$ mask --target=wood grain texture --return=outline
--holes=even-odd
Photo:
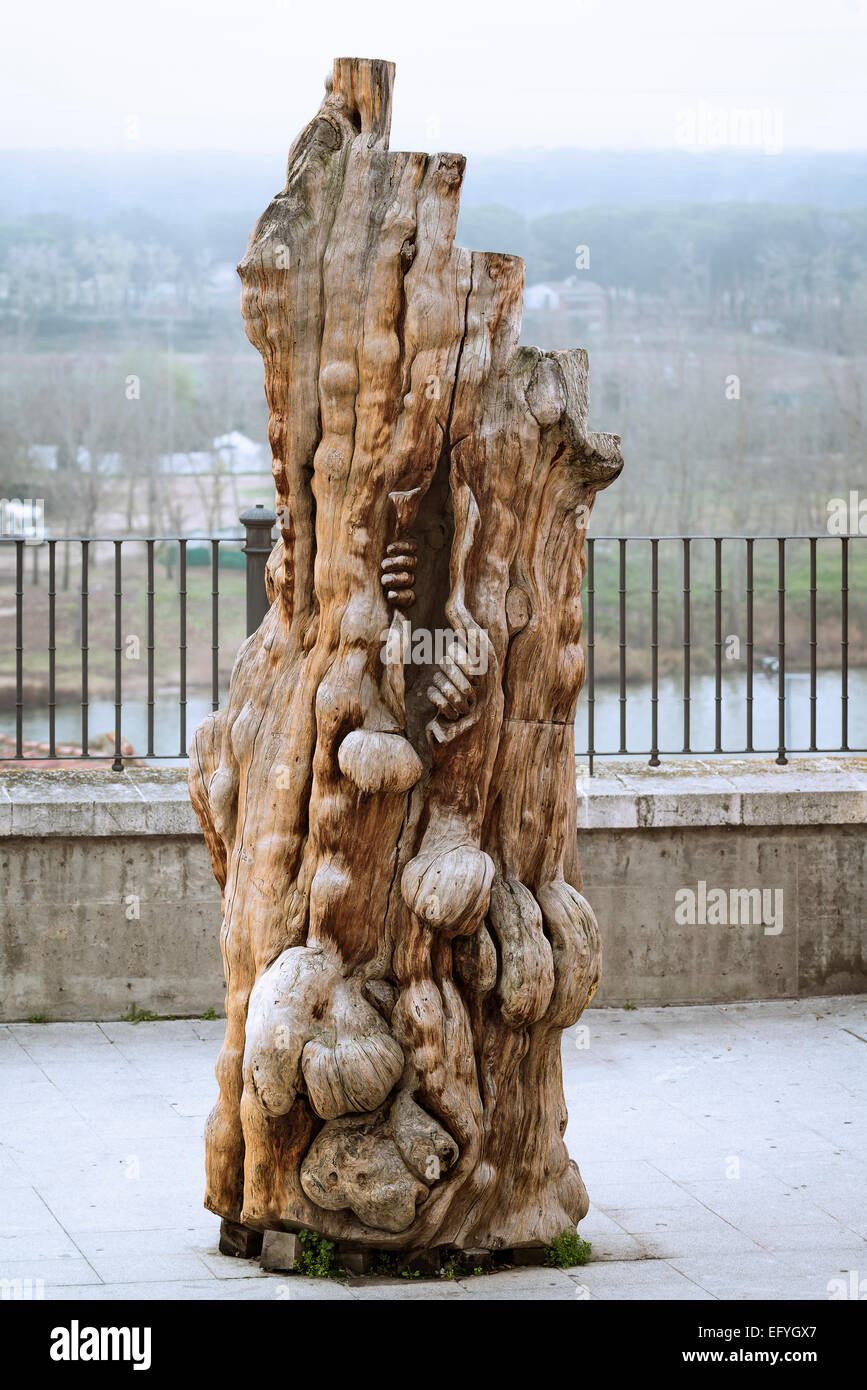
[[[386,62],[339,58],[321,107],[290,150],[286,184],[256,224],[240,268],[244,326],[264,360],[280,537],[267,569],[271,610],[237,657],[226,708],[205,720],[191,745],[191,793],[223,892],[227,1030],[216,1071],[221,1093],[207,1126],[207,1206],[229,1220],[256,1228],[313,1229],[345,1243],[416,1250],[427,1246],[498,1249],[544,1244],[585,1215],[588,1197],[562,1140],[566,1119],[559,1059],[560,1033],[578,1019],[598,982],[601,943],[592,911],[579,892],[573,745],[574,712],[584,673],[580,641],[585,529],[594,498],[622,469],[618,438],[587,432],[587,354],[518,347],[525,267],[518,258],[455,247],[463,157],[388,151],[393,68]]]

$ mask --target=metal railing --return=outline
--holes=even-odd
[[[112,760],[112,770],[123,771],[125,757],[150,760],[187,757],[187,556],[191,538],[169,536],[141,538],[49,538],[39,543],[48,550],[48,720],[48,734],[44,749],[26,753],[24,745],[24,609],[25,539],[14,539],[15,553],[15,721],[14,754],[0,754],[0,762]],[[107,544],[113,546],[114,600],[114,748],[105,755],[90,747],[89,718],[89,613],[90,547]],[[80,571],[81,735],[80,752],[66,751],[56,735],[56,664],[57,546],[80,545]],[[123,545],[144,544],[146,551],[146,641],[147,688],[146,707],[147,750],[125,754],[122,730],[123,696]],[[179,751],[175,754],[155,749],[155,583],[157,547],[177,546],[178,599]],[[268,509],[258,505],[242,513],[239,519],[245,527],[243,550],[246,557],[246,634],[257,629],[268,608],[265,586],[265,568],[273,543],[271,537],[276,515]],[[240,537],[194,537],[194,544],[210,546],[211,598],[211,708],[217,710],[220,702],[220,588],[219,583],[220,547],[237,547]]]
[[[586,684],[576,722],[592,775],[597,757],[647,756],[654,767],[666,756],[772,753],[782,765],[791,753],[865,752],[865,747],[850,744],[850,593],[853,575],[852,544],[862,536],[797,536],[588,537],[583,592]],[[246,633],[256,630],[267,608],[264,579],[275,516],[260,506],[241,514],[245,537],[56,538],[41,542],[47,549],[47,738],[40,745],[25,739],[25,539],[14,539],[15,625],[15,731],[0,742],[0,762],[111,760],[112,769],[122,770],[126,760],[169,760],[188,756],[188,553],[190,545],[210,550],[210,625],[210,707],[216,711],[221,701],[221,547],[244,547]],[[89,725],[91,555],[95,546],[113,548],[113,732],[106,752],[94,747]],[[57,546],[79,546],[80,744],[73,750],[57,736]],[[144,545],[146,690],[143,750],[129,749],[124,740],[124,546]],[[177,752],[156,748],[156,565],[168,545],[177,573]],[[787,622],[795,626],[796,658],[809,682],[809,733],[799,747],[788,732],[792,638],[787,644]],[[776,683],[776,716],[773,746],[758,745],[755,716],[757,677]],[[839,739],[822,741],[819,730],[820,672],[839,685]],[[695,676],[707,686],[712,676],[712,747],[695,734]],[[665,742],[661,735],[661,651],[667,663],[667,707],[679,706],[678,737]],[[865,606],[858,613],[859,642],[867,639],[867,550],[859,549],[856,595]],[[637,703],[636,678],[649,709],[649,736],[629,738],[628,715]],[[724,740],[724,713],[728,702],[736,703],[742,690],[742,738]],[[600,694],[616,689],[616,719],[609,699],[608,734],[598,735]],[[787,589],[788,564],[796,551],[795,587]],[[733,642],[738,648],[736,661],[727,667]],[[724,631],[742,620],[743,634]],[[835,659],[829,662],[832,626]]]
[[[587,571],[583,589],[587,662],[587,752],[591,774],[595,757],[649,753],[649,765],[658,766],[663,756],[775,753],[777,764],[786,764],[789,753],[861,753],[866,748],[849,744],[850,542],[867,539],[861,535],[740,536],[587,537]],[[640,749],[627,747],[627,683],[627,545],[649,547],[650,687],[650,746]],[[595,736],[597,617],[597,552],[605,544],[617,545],[619,741],[616,748],[599,748]],[[682,738],[678,747],[661,748],[659,721],[660,546],[671,544],[679,549],[679,575],[681,582],[681,678]],[[735,747],[723,745],[723,710],[724,704],[723,547],[740,550],[745,572],[744,596],[745,656],[744,743]],[[820,544],[839,555],[839,656],[840,742],[822,745],[818,739],[819,611],[818,557]],[[787,648],[787,555],[798,544],[806,545],[806,567],[809,584],[805,617],[809,692],[809,736],[805,746],[794,746],[787,736],[788,693]],[[696,746],[692,734],[694,619],[693,558],[697,544],[712,546],[714,729],[713,746]],[[775,590],[774,657],[762,658],[762,668],[773,675],[777,688],[776,746],[757,747],[754,724],[756,665],[756,566],[757,544],[774,547]]]

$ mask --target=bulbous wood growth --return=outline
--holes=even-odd
[[[594,498],[622,469],[617,436],[587,433],[587,354],[519,348],[524,263],[511,255],[472,252],[453,246],[464,158],[388,151],[393,66],[380,60],[338,59],[321,108],[290,150],[286,185],[258,221],[239,269],[246,332],[263,357],[281,537],[268,564],[270,612],[238,654],[226,708],[203,722],[191,746],[191,793],[223,892],[227,1030],[217,1069],[221,1093],[207,1127],[207,1207],[253,1228],[313,1229],[339,1241],[383,1248],[511,1248],[546,1243],[584,1216],[588,1196],[562,1139],[566,1121],[559,1054],[561,1031],[577,1020],[598,982],[601,946],[593,913],[580,893],[572,725],[584,672],[580,640],[585,527]]]

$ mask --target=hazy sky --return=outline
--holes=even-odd
[[[524,145],[611,147],[675,147],[694,136],[723,144],[733,110],[759,110],[787,148],[867,148],[867,0],[519,0],[303,0],[29,0],[5,9],[0,67],[0,146],[19,147],[281,150],[318,107],[324,76],[337,54],[390,58],[398,63],[392,147],[489,151]]]

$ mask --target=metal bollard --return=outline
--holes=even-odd
[[[275,513],[260,504],[241,512],[239,519],[246,531],[244,550],[246,557],[246,624],[248,637],[259,627],[269,608],[265,585],[266,563],[273,547],[272,530],[277,519]]]

